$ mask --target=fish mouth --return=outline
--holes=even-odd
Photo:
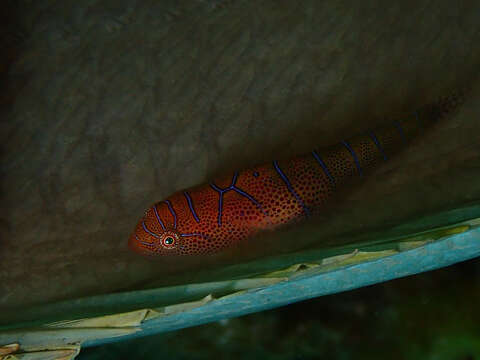
[[[128,243],[128,248],[136,253],[140,254],[145,256],[152,255],[150,251],[149,251],[145,248],[141,246],[140,247],[140,242],[138,238],[135,233],[132,233],[129,238]]]

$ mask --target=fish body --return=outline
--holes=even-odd
[[[254,236],[262,231],[275,229],[283,225],[295,223],[312,216],[315,212],[323,208],[348,183],[367,174],[372,169],[387,161],[404,147],[419,133],[458,107],[464,97],[464,92],[459,92],[419,109],[407,119],[390,122],[387,126],[352,137],[329,147],[286,160],[275,161],[222,176],[208,183],[174,193],[166,199],[152,205],[140,220],[129,240],[129,245],[132,250],[145,255],[199,255],[216,253]]]

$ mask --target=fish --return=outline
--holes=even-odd
[[[371,171],[390,159],[426,129],[453,112],[465,101],[468,88],[464,88],[423,107],[402,119],[387,122],[383,127],[361,133],[325,148],[284,160],[277,160],[220,176],[207,183],[179,191],[149,207],[137,224],[128,241],[129,248],[139,254],[149,256],[183,256],[215,254],[230,248],[257,235],[263,231],[271,231],[287,225],[295,225],[313,216],[323,209],[328,209],[328,204],[348,184],[364,177]]]

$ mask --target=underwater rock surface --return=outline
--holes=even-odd
[[[359,4],[320,4],[314,1],[293,2],[203,1],[140,2],[130,1],[80,3],[75,1],[34,3],[18,1],[14,33],[22,34],[8,73],[11,95],[2,127],[3,159],[3,195],[0,252],[0,308],[9,309],[55,300],[115,291],[152,279],[170,281],[178,273],[200,266],[192,263],[149,263],[127,252],[126,241],[142,209],[174,191],[203,181],[213,175],[324,146],[383,123],[447,93],[468,80],[476,81],[472,74],[480,60],[478,44],[480,6],[473,1],[454,8],[449,2],[408,2],[393,6],[373,0]],[[361,232],[441,209],[452,208],[480,199],[480,177],[479,96],[478,85],[471,99],[454,118],[439,125],[372,176],[315,224],[323,237],[330,239],[342,231]],[[286,243],[274,249],[270,244],[253,255],[285,253],[311,243]]]

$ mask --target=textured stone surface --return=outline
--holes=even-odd
[[[0,254],[0,306],[9,307],[117,290],[195,266],[186,263],[146,262],[126,252],[126,239],[145,207],[174,191],[199,183],[218,173],[303,152],[332,143],[366,129],[385,122],[394,115],[410,111],[470,80],[480,62],[480,6],[475,2],[406,1],[395,5],[379,1],[320,3],[312,0],[299,2],[201,1],[67,1],[19,2],[18,26],[23,35],[21,46],[8,75],[15,91],[2,128],[3,157],[2,166],[3,191]],[[345,229],[359,231],[480,199],[480,149],[479,94],[478,87],[465,107],[453,118],[439,125],[367,180],[315,225],[325,238]],[[296,245],[282,244],[277,251],[288,251]]]

